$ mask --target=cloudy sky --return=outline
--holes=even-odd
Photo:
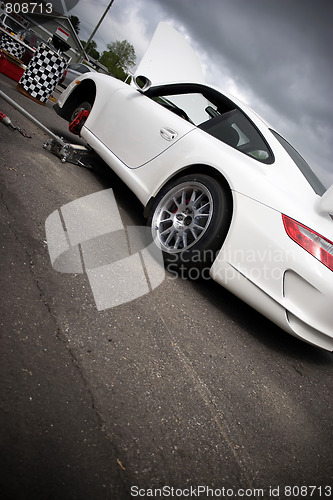
[[[310,164],[327,186],[333,183],[333,99],[333,32],[332,28],[333,14],[333,0],[115,0],[94,39],[101,53],[109,42],[126,39],[134,46],[138,62],[146,49],[159,21],[166,21],[187,37],[200,59],[208,82],[228,91],[240,98],[248,104],[294,145]],[[87,40],[108,5],[110,0],[79,0],[69,13],[80,18],[80,38]]]

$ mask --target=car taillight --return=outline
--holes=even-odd
[[[296,221],[282,214],[283,223],[286,231],[289,237],[331,270],[333,271],[333,243],[311,229]]]

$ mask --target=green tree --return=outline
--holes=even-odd
[[[96,60],[98,60],[100,56],[100,54],[97,49],[97,45],[95,41],[93,40],[90,42],[88,47],[86,47],[86,41],[81,40],[81,43],[82,45],[85,49],[86,53]]]
[[[124,80],[126,78],[129,68],[135,65],[136,56],[134,47],[126,40],[121,41],[116,41],[112,43],[107,45],[107,51],[104,51],[99,60],[101,64],[107,67],[110,73],[117,78]]]
[[[69,18],[71,22],[76,33],[78,34],[80,30],[80,21],[78,17],[73,15],[70,15]]]

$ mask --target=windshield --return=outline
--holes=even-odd
[[[273,134],[283,147],[295,163],[299,169],[305,177],[315,192],[317,194],[321,196],[326,192],[326,188],[308,164],[298,152],[284,138],[275,131],[271,130]]]
[[[90,69],[86,66],[80,63],[74,63],[69,65],[69,69],[74,70],[72,71],[77,71],[81,73],[85,73],[90,71]]]

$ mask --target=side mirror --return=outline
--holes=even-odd
[[[147,77],[140,75],[135,75],[133,79],[135,86],[142,91],[148,90],[151,87],[152,83]]]

